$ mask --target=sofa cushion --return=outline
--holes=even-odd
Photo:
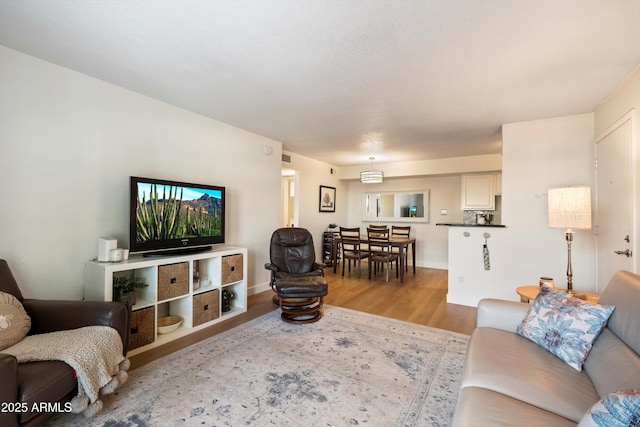
[[[508,396],[486,389],[475,387],[467,387],[462,389],[459,395],[456,409],[452,425],[454,427],[500,426],[505,427],[520,427],[524,425],[528,427],[561,427],[568,426],[575,427],[576,423],[551,412],[539,408]]]
[[[578,427],[602,427],[600,426],[615,427],[636,426],[640,425],[640,393],[636,390],[625,390],[614,393],[611,393],[594,405],[581,420]]]
[[[591,351],[584,364],[584,370],[589,376],[601,398],[618,390],[640,388],[640,356],[637,354],[613,333],[609,328],[605,328],[594,343]]]
[[[640,354],[640,316],[638,316],[638,307],[640,307],[640,276],[627,271],[623,270],[616,272],[601,295],[600,304],[614,305],[617,307],[609,320],[608,327],[623,341],[638,354]]]
[[[519,302],[495,299],[483,299],[479,301],[477,309],[476,324],[477,327],[489,327],[504,330],[504,331],[516,333],[517,327],[521,324],[522,320],[526,315],[530,307],[528,303]]]
[[[26,403],[28,408],[32,408],[36,404],[43,402],[50,402],[65,401],[69,400],[77,394],[77,389],[78,381],[76,377],[75,372],[69,365],[61,361],[38,361],[38,362],[18,363],[18,401]],[[20,414],[20,419],[21,423],[31,422],[40,415],[36,412],[28,411]]]
[[[492,390],[572,420],[577,423],[592,405],[600,399],[591,381],[585,372],[580,372],[568,366],[561,360],[531,341],[513,333],[491,328],[476,328],[472,334],[468,347],[461,387],[480,387]]]
[[[0,351],[19,342],[26,336],[30,329],[31,325],[31,320],[20,301],[10,293],[0,292]]]
[[[592,347],[593,342],[601,332],[615,307],[610,305],[591,304],[569,295],[564,292],[542,287],[523,321],[517,330],[518,334],[529,339],[558,357],[576,370],[581,371],[583,363]]]

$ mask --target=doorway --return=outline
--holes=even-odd
[[[633,133],[634,125],[634,113],[632,112],[623,117],[603,133],[596,141],[596,207],[597,269],[597,292],[602,292],[615,272],[622,269],[635,272],[633,257],[636,251],[635,226],[636,197],[634,195]]]
[[[298,223],[299,207],[298,209],[299,199],[298,195],[299,187],[299,173],[295,170],[287,168],[282,168],[281,173],[281,227],[295,227]]]

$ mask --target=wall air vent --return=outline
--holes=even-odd
[[[282,154],[282,162],[291,163],[291,156],[286,154]]]

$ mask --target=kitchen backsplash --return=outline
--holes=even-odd
[[[495,201],[495,210],[467,210],[463,211],[463,224],[477,224],[477,215],[482,214],[493,214],[494,216],[490,224],[502,224],[501,215],[501,196],[497,195]]]

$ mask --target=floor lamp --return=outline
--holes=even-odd
[[[585,299],[585,295],[574,291],[572,282],[573,276],[571,257],[571,247],[573,239],[573,229],[591,229],[591,188],[588,186],[570,186],[572,187],[553,188],[548,190],[548,226],[551,228],[561,228],[566,229],[565,234],[567,245],[568,254],[567,273],[567,294]]]

